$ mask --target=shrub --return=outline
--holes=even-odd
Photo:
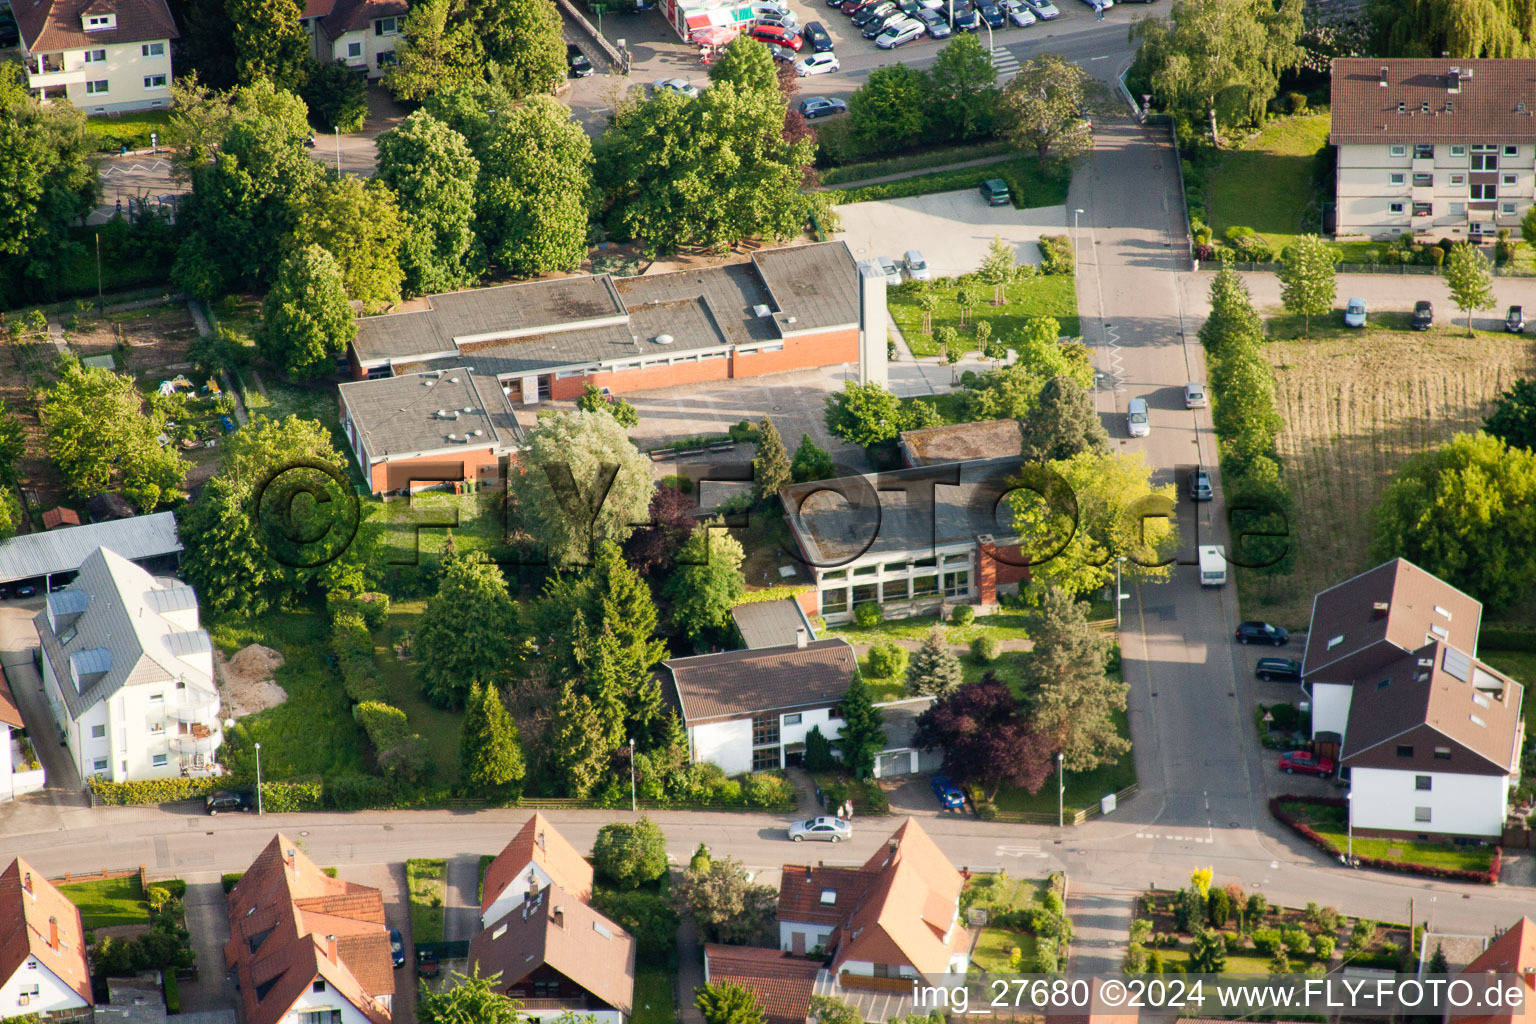
[[[330,809],[346,811],[368,809],[391,808],[396,800],[395,789],[390,780],[374,776],[355,774],[333,776],[324,786],[321,795],[324,806]]]
[[[622,889],[633,889],[655,881],[667,872],[666,841],[661,829],[649,819],[644,817],[635,822],[616,822],[603,826],[598,832],[592,851],[592,860],[595,870]]]
[[[1283,947],[1283,939],[1281,933],[1278,929],[1265,928],[1253,930],[1251,937],[1255,948],[1264,955],[1272,956]]]
[[[146,899],[152,911],[159,913],[172,898],[170,893],[166,888],[156,885],[150,885],[146,891]]]
[[[837,760],[832,751],[830,742],[817,726],[813,726],[805,737],[804,766],[808,772],[821,772],[830,770],[836,766]]]
[[[1213,888],[1209,891],[1207,898],[1207,916],[1212,926],[1218,929],[1224,928],[1230,916],[1231,908],[1230,898],[1225,889]]]
[[[278,813],[294,813],[320,809],[322,797],[322,786],[319,778],[276,781],[263,781],[261,789],[263,810]]]
[[[956,625],[963,626],[971,624],[975,618],[975,610],[973,606],[963,604],[955,607],[950,614],[950,622]]]
[[[1311,947],[1311,938],[1305,931],[1299,928],[1285,928],[1281,934],[1281,940],[1287,951],[1292,954],[1301,954]]]
[[[906,649],[892,642],[880,642],[872,645],[868,654],[868,663],[870,675],[876,678],[885,679],[905,677],[910,655]]]
[[[1255,923],[1268,911],[1268,905],[1264,896],[1260,893],[1253,893],[1247,898],[1245,911],[1250,923]]]
[[[1000,643],[994,635],[984,634],[975,638],[970,645],[970,652],[973,659],[980,664],[988,664],[996,660],[1000,652]]]
[[[1306,112],[1308,105],[1307,97],[1301,93],[1292,91],[1285,94],[1284,99],[1286,109],[1293,115],[1298,115]]]
[[[1216,258],[1216,251],[1214,247],[1207,243],[1198,243],[1193,248],[1193,258],[1202,262],[1208,262]]]
[[[1320,960],[1327,961],[1332,957],[1336,944],[1335,938],[1331,935],[1320,933],[1312,937],[1312,950]]]
[[[671,487],[685,494],[691,494],[693,490],[693,482],[691,478],[685,475],[672,474],[664,476],[660,481],[660,486]]]
[[[866,629],[876,627],[882,620],[883,616],[879,605],[873,602],[866,602],[856,606],[854,612],[854,621],[858,627]]]
[[[179,1014],[181,1010],[181,1003],[179,989],[179,981],[175,971],[165,971],[162,975],[163,992],[168,1014]]]
[[[1245,937],[1235,932],[1222,932],[1222,937],[1226,952],[1230,955],[1240,952],[1244,947],[1246,943]]]
[[[221,879],[223,891],[227,896],[243,876],[243,872],[235,872],[233,873],[226,873],[222,875]]]
[[[1041,272],[1048,275],[1069,275],[1075,272],[1075,256],[1071,240],[1066,235],[1044,235],[1039,237],[1038,244],[1042,255]]]
[[[149,805],[200,798],[228,783],[224,780],[215,778],[184,778],[178,777],[116,782],[92,776],[87,784],[98,802],[115,806]]]
[[[795,799],[795,792],[793,787],[785,777],[772,773],[764,772],[747,774],[742,781],[742,790],[745,801],[748,806],[760,808],[773,808],[793,806]]]

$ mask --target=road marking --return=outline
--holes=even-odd
[[[1039,843],[1027,843],[1023,844],[1000,844],[996,849],[995,855],[1021,858],[1026,857],[1045,858],[1049,855],[1039,849]]]
[[[1096,61],[1101,60],[1108,59],[1108,54],[1103,56],[1099,56],[1090,58],[1091,61]]]
[[[991,51],[991,62],[995,70],[1004,74],[1017,73],[1019,66],[1019,60],[1012,52],[1004,48],[998,48]]]
[[[1164,834],[1152,832],[1138,832],[1134,834],[1135,838],[1153,841],[1158,840],[1163,840],[1179,842],[1192,842],[1202,844],[1214,844],[1214,837],[1188,836],[1177,834]]]

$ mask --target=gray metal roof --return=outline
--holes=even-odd
[[[160,613],[197,608],[197,601],[194,587],[177,585],[151,591],[146,596],[146,603]],[[77,592],[64,591],[63,594],[73,594]]]
[[[56,616],[82,613],[88,608],[89,597],[84,591],[66,590],[51,592],[47,597],[47,603],[53,610]]]
[[[752,258],[782,314],[778,319],[781,329],[788,333],[857,324],[859,318],[858,279],[857,265],[845,243],[838,241],[759,251]]]
[[[980,535],[990,535],[1000,544],[1010,543],[1014,535],[1007,508],[998,505],[1024,461],[1018,455],[791,485],[780,491],[787,517],[805,558],[817,568],[830,569],[887,554],[909,554],[917,558],[941,546],[976,540]],[[931,486],[932,501],[923,497]]]
[[[211,676],[203,667],[186,660],[187,656],[211,651],[211,642],[205,630],[183,630],[153,608],[148,596],[161,586],[145,570],[106,548],[98,548],[81,563],[78,576],[64,592],[77,591],[89,595],[88,608],[73,622],[73,632],[63,644],[50,623],[50,610],[46,607],[33,618],[42,648],[59,681],[61,694],[72,718],[78,719],[85,711],[127,686],[183,680],[190,687],[216,692]],[[71,680],[79,679],[82,688],[78,692]]]
[[[638,315],[647,306],[687,300],[703,300],[717,319],[719,330],[730,343],[737,345],[777,339],[781,336],[772,317],[758,317],[756,307],[767,306],[773,311],[773,298],[753,264],[742,263],[616,280],[615,285],[632,315]]]
[[[471,450],[502,445],[496,414],[505,408],[505,399],[497,385],[489,409],[467,367],[459,366],[438,371],[344,383],[338,387],[343,404],[371,459],[453,449]]]
[[[103,546],[132,561],[181,552],[184,548],[177,536],[175,516],[171,511],[99,523],[67,527],[47,532],[15,536],[0,544],[0,584],[77,569],[93,551]]]
[[[803,629],[808,639],[815,638],[815,629],[794,597],[771,601],[761,601],[738,605],[731,609],[731,615],[748,649],[755,649],[793,645],[797,642],[797,631]]]

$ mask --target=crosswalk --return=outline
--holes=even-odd
[[[1134,838],[1148,840],[1167,840],[1181,842],[1188,842],[1208,844],[1214,843],[1214,838],[1210,835],[1205,836],[1147,832],[1136,832]]]
[[[991,52],[991,62],[999,78],[1010,77],[1018,72],[1020,64],[1018,57],[1006,48],[994,48]]]

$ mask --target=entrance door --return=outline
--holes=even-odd
[[[908,774],[911,769],[911,761],[910,754],[907,750],[880,754],[878,760],[878,776],[883,779],[898,775]]]
[[[792,952],[796,955],[805,955],[806,951],[806,934],[802,931],[795,931],[792,937]]]

